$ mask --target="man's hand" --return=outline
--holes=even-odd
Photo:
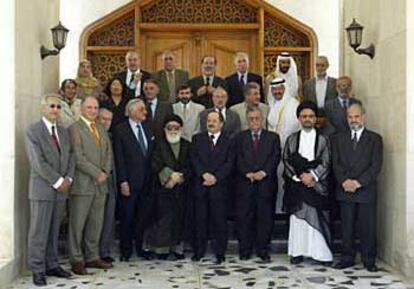
[[[180,184],[184,182],[183,174],[178,172],[173,172],[170,177],[171,179],[172,180],[173,180],[175,184]]]
[[[136,85],[141,81],[142,77],[142,73],[140,72],[136,73],[135,72],[134,81],[135,85]]]
[[[255,181],[254,177],[254,173],[252,172],[250,172],[246,174],[246,178],[247,178],[253,183]]]
[[[203,184],[205,186],[212,186],[216,184],[217,180],[215,176],[209,173],[204,173],[202,176],[204,181]]]
[[[66,193],[69,192],[72,183],[68,177],[65,177],[64,180],[57,190],[58,191],[62,193]]]
[[[346,179],[342,184],[342,186],[345,192],[354,193],[355,193],[356,190],[361,187],[360,183],[358,181],[350,179]]]
[[[101,172],[99,176],[97,177],[97,181],[100,185],[101,184],[103,183],[107,180],[108,176],[106,173],[102,172]]]
[[[263,171],[257,171],[259,172],[255,172],[253,176],[254,180],[257,181],[261,181],[266,177],[266,173]]]
[[[197,96],[201,96],[206,94],[207,92],[207,87],[204,85],[200,87],[197,91]]]
[[[213,86],[209,85],[208,87],[207,85],[207,91],[209,94],[213,94],[213,93],[215,89]]]
[[[165,185],[165,188],[170,189],[175,188],[173,187],[177,184],[176,183],[173,179],[169,179]]]
[[[130,188],[128,183],[126,182],[125,182],[121,184],[121,195],[126,198],[128,198],[130,195]]]
[[[305,186],[310,187],[314,186],[315,180],[312,174],[310,173],[303,173],[300,175],[300,179]]]

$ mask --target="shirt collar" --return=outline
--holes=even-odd
[[[131,127],[135,129],[137,126],[142,126],[140,122],[138,122],[138,123],[134,121],[130,118],[128,120]]]
[[[309,136],[316,135],[316,131],[314,127],[312,130],[308,131],[306,131],[306,130],[302,128],[301,130],[301,134],[305,136]]]
[[[54,123],[53,123],[47,119],[47,118],[43,116],[42,119],[43,122],[46,126],[49,132],[50,131],[51,133],[52,127],[53,126],[57,127],[56,126],[56,122]]]
[[[89,126],[93,123],[96,123],[94,122],[89,120],[83,116],[80,116],[81,119],[85,122],[89,129],[91,127]]]
[[[139,68],[135,71],[131,71],[129,68],[127,69],[128,73],[127,71],[128,75],[132,75],[134,73],[140,73],[140,68]]]
[[[239,80],[241,76],[244,75],[244,79],[246,82],[248,71],[244,72],[246,73],[237,72],[238,76],[238,78]]]
[[[156,107],[158,102],[158,100],[156,96],[153,100],[149,101],[148,102],[148,103],[151,102],[153,107]]]
[[[215,141],[220,137],[221,133],[221,131],[218,132],[214,134],[213,134],[209,132],[208,134],[210,138],[212,136],[210,135],[214,135],[214,139]]]
[[[259,139],[260,138],[262,131],[262,129],[261,129],[257,132],[258,137],[259,135]],[[255,135],[257,133],[255,133],[251,130],[251,136],[254,137],[254,133]]]
[[[328,79],[328,74],[324,74],[326,75],[322,78],[318,78],[320,77],[316,76],[316,80],[319,81],[327,81]]]
[[[364,127],[363,127],[358,130],[352,130],[351,128],[351,137],[352,139],[355,132],[357,137],[358,142],[364,130]]]

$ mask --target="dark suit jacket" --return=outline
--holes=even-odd
[[[239,82],[239,78],[237,73],[235,73],[225,78],[225,81],[227,90],[229,95],[229,99],[227,105],[227,107],[240,103],[244,101],[243,87],[241,86]],[[247,81],[245,81],[246,85],[249,82],[254,82],[260,85],[261,102],[265,102],[264,92],[263,87],[263,80],[261,76],[253,73],[248,72],[247,77]]]
[[[52,141],[52,138],[44,122],[40,121],[29,126],[26,132],[26,149],[29,160],[30,168],[29,195],[29,199],[34,200],[64,200],[68,197],[66,193],[60,193],[52,187],[61,177],[67,177],[74,179],[75,165],[75,156],[73,152],[69,136],[67,130],[59,125],[56,126],[57,133],[61,150],[60,155],[57,148]]]
[[[259,183],[259,193],[263,196],[271,196],[277,193],[277,168],[281,158],[281,152],[279,136],[275,133],[262,129],[259,140],[259,153],[255,153],[253,149],[253,142],[251,130],[246,130],[239,133],[235,138],[236,166],[238,180],[237,184],[240,190],[249,190],[252,188],[252,184],[248,178],[246,178],[246,174],[250,172],[264,171],[266,173],[266,177]]]
[[[364,129],[358,142],[356,150],[353,150],[351,132],[349,131],[341,133],[333,137],[332,141],[333,161],[333,170],[337,181],[336,190],[336,196],[337,200],[346,202],[367,203],[372,203],[376,201],[377,182],[377,178],[381,170],[383,157],[383,145],[381,136],[371,131]],[[342,183],[347,179],[355,179],[363,186],[354,193],[345,193],[342,187]]]
[[[114,130],[113,135],[115,158],[115,162],[117,173],[117,180],[118,184],[122,184],[124,182],[128,182],[130,187],[131,193],[139,194],[148,193],[147,189],[150,184],[151,178],[151,156],[154,149],[154,138],[148,128],[143,124],[144,131],[148,144],[147,153],[145,156],[143,153],[136,137],[130,126],[129,122],[127,121],[118,125]]]
[[[152,77],[158,81],[160,85],[160,91],[158,95],[158,97],[161,101],[165,101],[168,102],[170,93],[169,88],[167,74],[167,72],[163,69],[153,74]],[[179,87],[187,82],[189,78],[189,75],[187,71],[179,69],[175,69],[174,75],[175,79],[175,88],[178,89]]]
[[[226,120],[223,128],[227,135],[231,138],[235,137],[237,133],[239,133],[241,128],[240,119],[237,113],[234,112],[228,109],[226,109]],[[209,112],[214,111],[214,108],[210,108],[205,110],[200,113],[200,131],[203,132],[207,132],[207,116]]]
[[[193,170],[194,182],[194,194],[197,196],[201,196],[209,191],[226,199],[227,179],[231,174],[234,163],[234,151],[232,148],[232,141],[223,131],[217,141],[213,152],[210,148],[210,138],[207,132],[204,133],[200,133],[194,136],[192,140],[191,157],[191,161]],[[207,172],[212,174],[217,178],[217,183],[213,186],[209,187],[203,186],[203,182],[202,175]]]
[[[213,106],[212,99],[211,100],[212,95],[207,93],[207,94],[201,96],[197,96],[197,92],[199,88],[205,85],[204,81],[203,76],[199,76],[193,78],[188,81],[188,85],[192,87],[191,88],[193,96],[192,100],[197,103],[204,105],[206,108],[210,108]],[[226,89],[225,85],[225,81],[221,78],[217,76],[214,76],[213,82],[212,86],[216,88],[220,86]]]
[[[303,87],[303,92],[304,100],[309,100],[317,104],[316,89],[316,78],[312,78],[305,82],[304,86]],[[327,86],[325,97],[325,103],[332,99],[334,99],[337,97],[336,82],[336,78],[328,77],[328,81]],[[319,109],[318,113],[320,117],[325,115],[324,109]]]
[[[327,121],[325,127],[323,131],[325,135],[332,135],[343,132],[349,130],[349,125],[348,125],[346,113],[341,104],[338,97],[330,100],[325,103],[325,112]],[[349,106],[355,102],[355,99],[351,98],[349,100]]]
[[[157,105],[155,111],[155,115],[153,115],[151,119],[148,114],[146,119],[144,123],[146,124],[151,131],[152,134],[157,138],[159,138],[163,136],[163,127],[164,121],[166,117],[167,116],[173,113],[172,105],[171,104],[167,102],[163,102],[158,99]],[[149,110],[149,107],[146,109]]]
[[[123,84],[125,88],[126,86],[127,92],[126,94],[128,98],[135,98],[135,90],[133,90],[129,88],[129,84],[126,83],[127,74],[127,70],[124,70],[116,74],[113,76],[118,77],[123,80]],[[143,98],[144,94],[143,87],[144,81],[151,78],[151,74],[141,69],[142,76],[141,83],[141,98]]]

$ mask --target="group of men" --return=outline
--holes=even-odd
[[[192,261],[198,261],[204,257],[210,240],[217,265],[224,262],[227,243],[227,223],[229,202],[234,204],[240,260],[250,260],[254,252],[263,262],[270,262],[269,246],[276,211],[290,214],[288,252],[292,264],[298,264],[308,257],[325,264],[332,264],[333,258],[329,216],[335,194],[341,210],[343,247],[341,260],[333,266],[340,269],[353,266],[355,257],[355,225],[359,222],[362,260],[368,271],[376,271],[375,203],[378,177],[382,163],[382,141],[379,135],[365,128],[365,107],[351,96],[352,81],[349,77],[331,78],[326,74],[329,64],[326,57],[317,57],[316,76],[303,84],[304,101],[300,102],[301,87],[293,57],[283,52],[278,58],[275,70],[263,86],[261,77],[248,71],[249,61],[246,53],[236,53],[234,60],[236,72],[225,80],[215,75],[216,60],[214,56],[203,56],[200,76],[190,79],[187,72],[175,67],[175,55],[171,52],[163,53],[164,69],[151,75],[141,69],[138,52],[128,52],[126,56],[127,69],[116,76],[124,81],[129,99],[125,109],[126,120],[111,129],[112,111],[100,107],[95,95],[82,98],[80,118],[65,131],[58,122],[62,105],[58,94],[48,94],[42,100],[43,119],[27,128],[26,141],[31,170],[29,195],[31,210],[29,238],[29,265],[33,273],[33,283],[40,286],[46,285],[46,275],[67,278],[71,274],[59,266],[57,247],[59,229],[68,199],[69,217],[68,245],[72,273],[83,275],[88,274],[87,268],[112,268],[111,250],[114,236],[115,204],[118,211],[121,261],[129,261],[134,251],[137,256],[147,259],[184,259],[184,243],[188,241],[193,250]]]

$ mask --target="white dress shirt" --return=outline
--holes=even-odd
[[[221,131],[218,132],[214,134],[210,133],[208,133],[210,139],[214,140],[213,141],[213,144],[216,145],[217,141],[221,134]],[[212,139],[211,136],[214,135],[214,138]]]
[[[356,134],[357,139],[358,143],[364,130],[364,127],[360,128],[361,129],[354,131],[356,130],[351,130],[351,139],[353,139],[354,135],[355,132]]]
[[[129,118],[129,124],[138,142],[139,140],[138,134],[138,130],[137,126],[140,126],[142,132],[144,143],[145,148],[148,148],[148,142],[146,137],[145,132],[143,128],[141,123],[138,123]]]

